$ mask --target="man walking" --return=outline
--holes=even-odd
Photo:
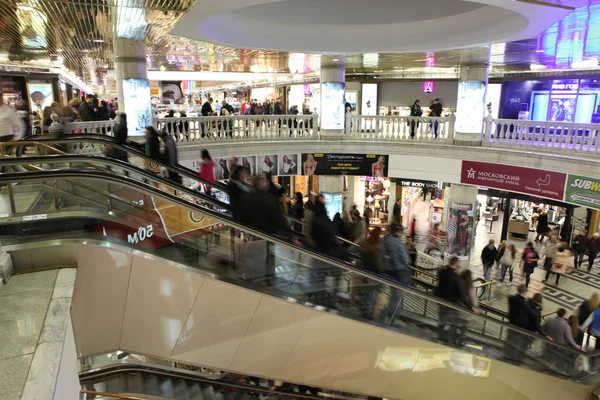
[[[575,269],[582,265],[584,256],[587,250],[588,246],[588,242],[587,231],[586,229],[582,229],[579,234],[574,237],[573,241],[574,257],[574,265]]]
[[[212,103],[214,101],[212,97],[209,97],[205,103],[203,105],[201,109],[201,115],[205,117],[213,115]],[[201,137],[204,138],[205,136],[205,131],[207,124],[210,128],[210,122],[202,122],[201,125],[202,132]]]
[[[406,285],[412,285],[412,274],[408,267],[412,264],[407,245],[402,238],[402,226],[394,223],[390,225],[390,235],[384,237],[383,241],[384,255],[384,259],[386,263],[386,269],[393,279]],[[403,295],[402,291],[392,288],[391,298],[388,305],[388,316],[393,319],[401,307],[401,303]]]
[[[491,280],[492,270],[495,263],[497,254],[497,250],[495,246],[495,242],[492,238],[489,242],[487,246],[482,250],[481,257],[482,262],[484,271],[484,277],[487,283]]]

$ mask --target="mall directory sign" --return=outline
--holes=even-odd
[[[388,177],[388,156],[375,154],[354,154],[332,153],[303,153],[301,157],[302,164],[301,175],[348,175],[378,177]]]
[[[590,208],[600,209],[600,180],[598,179],[576,175],[569,174],[567,182],[565,197],[565,201],[571,203],[576,204]]]
[[[516,192],[563,201],[564,195],[564,189],[567,175],[563,173],[537,169],[482,162],[462,161],[461,183]]]

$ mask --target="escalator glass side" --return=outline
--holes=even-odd
[[[493,357],[524,365],[542,371],[577,380],[588,378],[594,372],[582,369],[578,360],[583,354],[490,318],[475,315],[466,310],[433,297],[423,292],[353,266],[292,245],[288,242],[247,228],[222,217],[221,212],[195,206],[191,202],[173,196],[162,190],[128,178],[104,177],[97,173],[85,172],[77,173],[56,173],[51,177],[24,179],[18,186],[26,187],[51,182],[68,192],[70,185],[92,187],[110,186],[109,192],[123,200],[110,213],[111,219],[87,222],[71,232],[78,237],[112,241],[228,279],[258,291],[309,306],[338,313],[346,317],[379,325],[383,327],[434,341],[440,340],[448,345],[468,348],[480,358]],[[39,240],[35,231],[40,221],[29,221],[28,229],[12,231],[12,244]],[[55,221],[44,234],[48,235],[60,221]],[[101,204],[107,200],[99,197],[97,201]],[[84,198],[90,193],[79,192]]]

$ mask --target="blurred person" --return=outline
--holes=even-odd
[[[160,139],[164,142],[164,150],[161,154],[163,161],[168,165],[174,167],[178,167],[178,153],[177,146],[173,138],[167,134],[167,132],[163,130],[159,134]],[[181,176],[176,172],[170,169],[166,169],[166,178],[176,183],[181,184],[182,180]]]
[[[569,325],[572,337],[573,337],[576,344],[580,346],[583,346],[584,336],[585,336],[583,332],[580,328],[580,325],[578,321],[578,316],[576,315],[572,315],[568,317],[567,322]]]
[[[509,323],[514,325],[520,328],[529,330],[531,323],[530,321],[534,320],[538,317],[532,308],[526,297],[527,289],[526,285],[522,284],[517,287],[517,293],[508,298],[508,315]],[[507,339],[504,343],[504,349],[508,358],[518,362],[522,362],[525,352],[529,345],[529,337],[511,329],[507,331]]]
[[[398,224],[402,223],[401,222],[401,198],[398,198],[394,204],[393,209],[393,223]]]
[[[508,243],[506,240],[502,240],[499,245],[497,249],[496,257],[495,262],[496,260],[496,267],[499,267],[500,265],[500,261],[506,250],[508,245]]]
[[[417,99],[410,108],[410,116],[413,117],[421,117],[423,113],[420,103],[420,99]],[[411,134],[411,138],[414,138],[415,134],[415,129],[419,127],[419,123],[417,123],[415,119],[411,119],[410,125],[411,129],[410,136]]]
[[[368,206],[367,205],[364,209],[364,212],[363,217],[364,215],[364,220],[367,226],[367,228],[370,227],[371,220],[373,216],[373,212],[371,208]]]
[[[417,259],[418,253],[415,245],[411,238],[408,235],[405,239],[409,251],[409,255],[411,259],[411,265],[416,267],[417,265]]]
[[[579,234],[575,236],[573,240],[572,245],[574,252],[574,266],[576,270],[577,268],[583,264],[583,259],[588,247],[588,242],[589,240],[587,236],[587,229],[582,229]],[[590,266],[587,267],[591,268]]]
[[[504,283],[507,270],[509,273],[509,282],[506,283],[509,287],[513,280],[513,274],[514,266],[516,262],[516,247],[512,244],[508,244],[500,260],[501,273],[501,277],[500,282]]]
[[[584,333],[586,329],[590,328],[589,335],[596,337],[595,351],[600,350],[600,308],[596,308],[581,325],[581,329]]]
[[[251,103],[247,99],[242,105],[241,111],[242,115],[251,115]]]
[[[122,146],[126,145],[128,141],[128,137],[127,116],[125,113],[121,113],[118,119],[118,123],[114,126],[113,131],[114,137],[116,142]],[[128,154],[126,150],[115,147],[109,146],[105,146],[105,156],[113,158],[126,162],[128,162]]]
[[[199,178],[207,182],[214,183],[216,182],[215,175],[215,163],[209,153],[207,149],[201,149],[201,162],[199,172]],[[210,194],[212,189],[211,185],[204,183],[206,193]]]
[[[411,223],[410,222],[409,234],[412,240],[415,241],[416,229],[416,221],[417,223],[416,217],[413,217]]]
[[[303,221],[305,213],[303,201],[303,196],[301,192],[296,192],[294,196],[294,200],[293,205],[291,211],[291,216],[299,221]],[[302,233],[302,222],[294,222],[293,227],[296,232]]]
[[[279,97],[278,97],[273,105],[273,115],[279,116],[284,114],[284,108]],[[280,135],[281,133],[282,121],[282,117],[277,117],[278,123],[277,121],[279,132]]]
[[[233,156],[229,158],[227,162],[228,162],[229,171],[232,172],[234,168],[238,165],[238,161],[237,157]]]
[[[548,216],[545,210],[539,207],[538,212],[538,220],[536,230],[536,237],[535,242],[544,242],[544,237],[548,234],[549,230],[548,221]]]
[[[383,248],[380,240],[381,234],[381,228],[377,227],[373,229],[370,235],[359,242],[363,265],[364,268],[372,272],[380,274],[384,273],[383,254]]]
[[[553,341],[560,344],[573,347],[580,350],[581,346],[577,344],[576,339],[578,335],[574,336],[571,327],[565,317],[567,312],[564,308],[559,308],[554,317],[548,318],[544,326],[544,330]],[[577,322],[576,317],[573,321]],[[553,346],[548,348],[553,349]]]
[[[458,272],[458,257],[452,257],[448,265],[441,269],[438,274],[438,285],[435,291],[435,295],[451,303],[464,306],[475,314],[479,314],[465,290],[464,284]],[[440,305],[439,313],[440,317],[439,334],[440,340],[454,344],[461,344],[455,342],[460,339],[458,336],[458,324],[459,312],[452,308]]]
[[[82,121],[86,122],[95,120],[95,113],[93,103],[94,105],[94,97],[92,94],[88,94],[85,99],[86,100],[80,103],[79,110],[79,114]]]
[[[487,283],[490,281],[497,254],[497,250],[495,246],[495,240],[491,239],[486,247],[485,246],[481,253],[481,258],[483,267],[484,277]]]
[[[526,247],[522,254],[523,273],[525,274],[526,283],[525,285],[528,289],[531,279],[531,275],[534,271],[538,264],[539,256],[537,252],[534,248],[532,242],[527,242]]]
[[[567,243],[561,243],[557,245],[557,251],[555,256],[553,262],[552,268],[556,275],[556,279],[553,287],[557,287],[561,276],[566,273],[568,262],[571,255],[569,250],[566,248],[568,247]]]
[[[474,308],[477,308],[478,302],[476,294],[476,290],[473,284],[472,274],[471,270],[468,269],[461,271],[460,275],[464,285],[465,292],[470,300],[470,301]]]
[[[32,129],[31,114],[29,111],[27,102],[20,100],[16,106],[18,116],[23,124],[22,126],[23,132],[23,137],[27,136],[32,135]],[[4,136],[1,134],[0,132],[0,136]],[[66,108],[70,110],[67,106]]]
[[[556,255],[559,243],[557,234],[552,234],[549,239],[546,243],[541,255],[545,256],[543,267],[546,272],[545,279],[541,282],[545,283],[549,278],[552,272],[553,260]]]
[[[127,144],[142,150],[147,157],[156,160],[161,160],[160,149],[160,144],[159,135],[156,129],[152,126],[145,127],[145,142],[139,142],[127,140]],[[144,169],[155,174],[160,174],[160,167],[156,162],[152,162],[148,159],[144,159]],[[125,113],[119,113],[118,116],[119,116]]]
[[[265,174],[263,174],[252,177],[252,182],[253,190],[248,193],[247,199],[241,203],[244,210],[243,220],[255,229],[268,234],[289,236],[290,229],[281,211],[281,208],[276,197],[269,192],[270,182]]]
[[[234,220],[240,220],[242,217],[241,213],[242,211],[242,205],[244,196],[252,190],[246,183],[246,180],[248,176],[246,170],[241,166],[235,166],[231,171],[230,178],[227,185],[227,193],[229,197],[230,204],[232,211],[232,216]]]
[[[410,252],[407,244],[402,238],[402,226],[397,224],[390,224],[390,234],[384,237],[383,242],[385,269],[386,273],[392,277],[396,281],[408,286],[412,285],[412,273],[408,266],[414,265],[410,256]],[[391,297],[389,301],[388,316],[393,320],[401,307],[403,296],[403,292],[395,288],[391,288]]]
[[[595,259],[597,255],[600,251],[600,233],[596,232],[591,239],[590,238],[587,244],[588,258],[588,272],[592,270],[591,269],[594,263]]]
[[[542,319],[542,305],[543,297],[542,293],[538,292],[531,297],[528,301],[530,308],[533,312],[530,316],[526,329],[532,332],[537,332],[543,336],[547,336],[541,325]]]
[[[341,213],[337,212],[334,217],[333,220],[334,228],[338,237],[346,238],[346,233],[345,224],[341,216]]]
[[[309,198],[303,207],[305,208],[304,213],[305,218],[304,219],[303,229],[304,235],[304,239],[310,247],[314,248],[316,247],[312,239],[312,223],[314,216],[314,204],[313,200]]]
[[[350,237],[349,240],[355,243],[359,243],[361,241],[366,237],[367,233],[367,227],[366,223],[362,217],[361,219],[360,213],[356,208],[351,211],[352,224],[351,228],[351,232],[349,232]]]
[[[298,122],[296,118],[290,118],[288,119],[288,123],[289,135],[292,136],[293,134],[293,130],[298,128]],[[292,115],[295,116],[299,114],[298,106],[296,105],[292,105],[288,111],[288,115]]]
[[[23,122],[19,117],[15,110],[4,103],[3,96],[0,95],[0,136],[1,140],[19,141],[25,136],[25,126]]]

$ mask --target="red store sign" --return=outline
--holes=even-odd
[[[461,183],[522,193],[540,197],[544,197],[562,201],[564,198],[564,191],[566,178],[566,174],[557,172],[513,166],[480,162],[462,161]]]

